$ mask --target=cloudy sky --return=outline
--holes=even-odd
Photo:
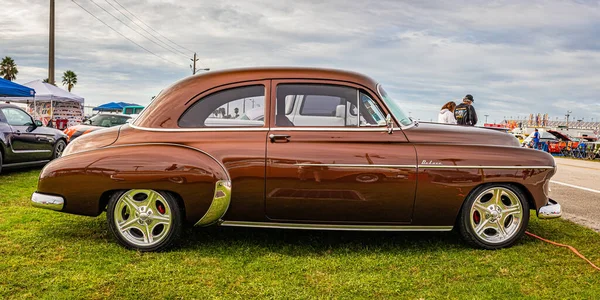
[[[213,70],[249,66],[308,66],[341,68],[366,73],[381,82],[412,116],[425,120],[434,119],[443,103],[460,99],[467,93],[474,94],[478,115],[490,114],[489,121],[535,113],[550,113],[551,119],[562,118],[568,109],[574,117],[600,120],[600,1],[411,1],[389,0],[367,1],[332,0],[219,0],[174,1],[169,0],[58,0],[56,4],[56,57],[57,79],[67,69],[76,71],[79,82],[72,91],[86,98],[86,105],[98,105],[112,100],[145,104],[164,87],[191,74],[189,66],[192,50],[199,54],[199,67],[209,67]],[[47,78],[49,0],[0,0],[0,57],[11,56],[19,66],[18,83]],[[125,36],[164,59],[152,55],[116,33],[72,2],[79,4]],[[121,8],[120,4],[173,42],[175,45],[149,29]],[[161,40],[148,35],[114,8],[118,9]],[[123,23],[150,37],[151,41],[142,37]],[[122,24],[101,8],[121,19]]]

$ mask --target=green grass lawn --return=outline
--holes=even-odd
[[[121,248],[109,233],[104,214],[97,218],[84,217],[37,209],[30,206],[29,198],[35,187],[39,170],[4,172],[0,178],[0,299],[45,298],[165,298],[169,299],[236,298],[410,298],[414,299],[447,298],[475,299],[484,298],[577,298],[598,299],[600,295],[600,274],[566,249],[549,245],[526,236],[512,248],[495,251],[475,250],[462,243],[457,235],[452,233],[399,233],[292,231],[261,229],[221,228],[194,228],[183,232],[184,242],[173,250],[163,253],[141,253]],[[552,240],[572,245],[594,262],[600,265],[600,234],[564,220],[539,221],[534,217],[528,231]]]

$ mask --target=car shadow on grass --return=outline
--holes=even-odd
[[[416,250],[422,252],[430,252],[475,249],[463,241],[458,233],[454,231],[448,232],[403,232],[304,230],[269,229],[261,228],[238,228],[212,226],[204,228],[196,227],[184,228],[179,241],[170,251],[174,252],[211,249],[217,251],[221,249],[243,248],[249,251],[267,251],[290,255],[304,256],[322,252],[342,250],[387,252]],[[113,237],[106,223],[105,214],[97,218],[84,217],[78,216],[73,219],[65,220],[65,224],[56,223],[51,226],[40,227],[41,234],[61,239],[66,242],[70,240],[102,244],[109,243],[117,245],[117,241]],[[514,246],[524,246],[536,242],[533,238],[523,237]]]

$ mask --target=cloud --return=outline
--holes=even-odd
[[[398,1],[394,0],[364,1],[329,0],[325,1],[259,0],[233,1],[199,1],[117,0],[133,13],[182,47],[166,43],[184,53],[168,51],[150,42],[88,1],[76,0],[81,5],[137,43],[175,64],[159,59],[134,45],[96,20],[70,1],[57,1],[57,34],[56,51],[57,79],[62,71],[70,69],[78,73],[79,83],[72,91],[85,97],[88,104],[95,105],[110,101],[124,101],[145,104],[164,87],[191,74],[189,67],[192,50],[198,53],[201,67],[209,67],[214,70],[234,67],[287,65],[298,66],[333,67],[365,73],[380,81],[413,117],[425,120],[436,118],[439,107],[449,100],[458,100],[468,93],[474,94],[478,113],[499,121],[505,116],[526,115],[539,112],[562,117],[567,109],[575,110],[583,117],[600,118],[600,77],[596,75],[600,67],[600,7],[597,1]],[[0,56],[12,55],[21,69],[16,81],[21,83],[46,77],[48,37],[48,3],[16,0],[6,4],[0,15]],[[105,2],[118,6],[113,0],[93,0],[124,22],[141,31]]]

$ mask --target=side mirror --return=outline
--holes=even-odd
[[[34,123],[36,127],[42,127],[43,125],[43,123],[39,120],[35,120]]]
[[[392,118],[390,114],[387,114],[385,122],[386,122],[387,130],[388,134],[392,134],[394,130],[394,123]]]

